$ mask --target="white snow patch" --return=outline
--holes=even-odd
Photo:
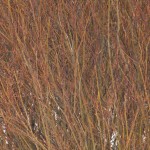
[[[113,150],[117,150],[117,147],[119,142],[117,138],[118,136],[118,132],[116,131],[115,130],[112,134],[110,142],[111,146],[111,147]]]

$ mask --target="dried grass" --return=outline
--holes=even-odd
[[[22,0],[4,0],[0,2],[0,69],[0,144],[2,149],[21,150],[107,150],[111,149],[130,150],[148,150],[149,144],[149,125],[150,91],[149,87],[150,79],[150,67],[149,24],[149,0],[138,1],[132,0],[128,1],[120,0],[73,0],[30,0],[26,1]]]

